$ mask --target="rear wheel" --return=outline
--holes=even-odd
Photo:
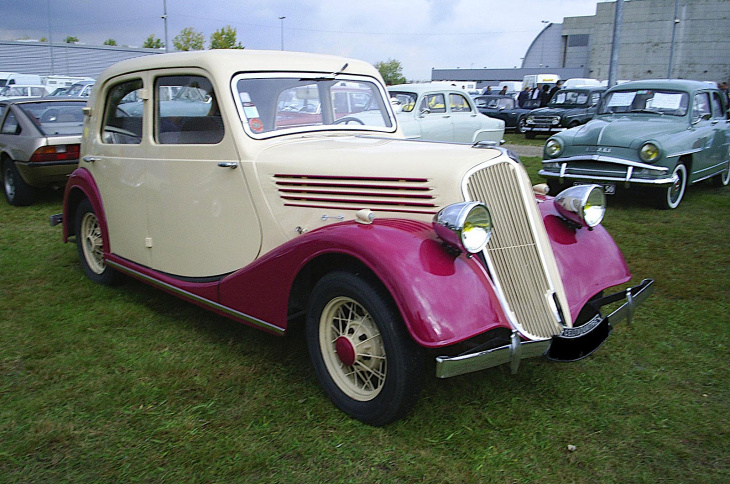
[[[5,197],[9,204],[16,206],[27,206],[32,204],[34,200],[34,189],[24,181],[17,169],[13,161],[9,159],[5,159],[2,163],[2,174]]]
[[[669,187],[658,189],[656,193],[656,199],[659,208],[664,209],[674,209],[678,207],[683,198],[687,184],[688,174],[686,166],[682,163],[678,163],[673,171],[673,175],[676,175],[676,181],[671,185]]]
[[[77,250],[84,271],[91,280],[102,285],[112,285],[117,280],[117,273],[107,266],[104,259],[103,247],[104,241],[100,222],[89,200],[85,199],[80,204],[77,210],[75,223]]]
[[[385,290],[376,283],[349,272],[333,272],[323,277],[313,289],[307,314],[306,334],[310,355],[318,380],[334,404],[350,416],[370,425],[381,426],[401,418],[417,403],[422,388],[424,359],[420,348],[410,337],[396,307]]]
[[[730,167],[729,167],[719,174],[714,176],[712,179],[714,185],[719,187],[726,186],[730,185]]]

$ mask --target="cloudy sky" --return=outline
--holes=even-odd
[[[205,36],[207,49],[210,33],[229,25],[237,30],[237,38],[246,48],[280,50],[283,16],[283,47],[288,50],[341,55],[373,62],[395,59],[401,62],[404,75],[410,80],[430,80],[432,68],[518,68],[529,45],[545,25],[543,21],[561,23],[564,17],[594,15],[598,0],[260,0],[166,0],[169,44],[183,28],[191,27]],[[141,46],[150,33],[165,41],[162,0],[1,0],[0,5],[0,40],[51,38],[56,43],[70,36],[77,37],[81,43],[99,45],[111,37],[118,45]]]

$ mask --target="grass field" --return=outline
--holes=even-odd
[[[82,273],[74,245],[61,243],[61,230],[48,225],[48,216],[60,211],[61,196],[49,193],[31,208],[15,208],[0,204],[0,482],[292,482],[456,482],[615,483],[660,482],[705,483],[730,481],[730,316],[730,191],[704,183],[690,188],[679,210],[658,211],[628,197],[612,200],[604,223],[624,252],[636,283],[646,276],[656,278],[656,292],[639,311],[632,326],[619,325],[607,343],[594,356],[574,364],[556,364],[538,360],[523,362],[515,376],[505,366],[446,380],[429,379],[419,403],[407,419],[383,428],[371,428],[347,417],[331,405],[315,380],[301,332],[279,339],[213,315],[133,280],[112,288],[93,285]],[[539,158],[523,159],[535,182]]]

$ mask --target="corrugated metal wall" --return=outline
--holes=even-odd
[[[46,42],[0,41],[0,72],[12,72],[43,75],[63,75],[96,78],[107,67],[119,61],[140,56],[163,53],[163,50],[106,46],[94,46],[74,44],[55,43],[51,46]]]

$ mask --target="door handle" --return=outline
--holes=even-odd
[[[81,159],[85,162],[88,163],[93,163],[97,161],[100,161],[100,158],[92,156],[85,156]]]
[[[235,169],[238,167],[238,163],[234,162],[219,162],[217,165],[217,166],[225,168]]]

